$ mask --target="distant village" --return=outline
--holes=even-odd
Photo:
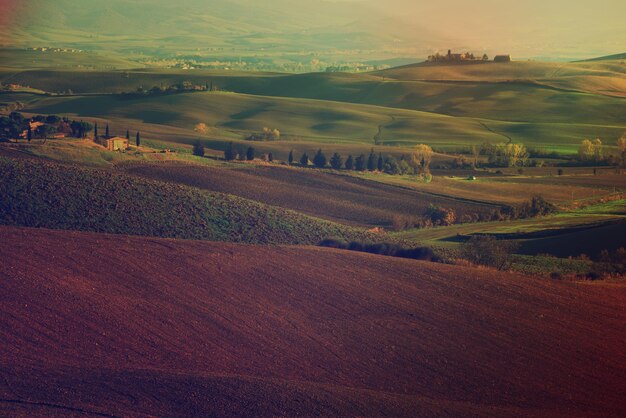
[[[464,53],[454,53],[450,50],[447,51],[449,52],[445,55],[438,53],[429,56],[427,61],[430,62],[486,62],[490,61],[490,60],[487,54],[483,54],[482,57],[476,56],[472,53],[468,52]],[[493,60],[493,62],[511,62],[511,55],[496,55]]]

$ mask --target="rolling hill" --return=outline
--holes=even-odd
[[[299,213],[220,193],[213,193],[182,185],[141,179],[112,170],[90,169],[41,161],[0,158],[0,170],[2,174],[0,185],[0,224],[73,230],[205,240],[275,244],[316,244],[328,237],[343,237],[348,240],[372,240],[372,236],[361,230],[303,215]]]
[[[625,288],[619,285],[586,285],[531,279],[509,274],[317,248],[252,246],[1,227],[0,254],[12,254],[0,263],[0,344],[3,354],[0,358],[0,411],[10,415],[152,416],[313,415],[410,416],[416,415],[483,416],[620,416],[626,412],[624,400]]]
[[[214,139],[230,139],[243,136],[267,126],[277,127],[290,139],[302,138],[315,144],[351,142],[370,146],[379,127],[383,128],[383,142],[387,145],[407,147],[422,141],[448,150],[489,141],[493,142],[512,141],[548,151],[574,153],[582,139],[599,137],[611,145],[626,129],[622,111],[626,93],[626,78],[624,66],[615,62],[558,64],[516,62],[508,64],[443,65],[415,65],[369,74],[347,74],[319,73],[292,75],[265,73],[192,72],[143,70],[122,72],[82,71],[1,71],[0,81],[56,92],[70,89],[79,96],[46,98],[41,96],[19,97],[27,103],[27,111],[43,113],[70,113],[88,117],[123,118],[184,128],[203,122],[217,129],[212,135]],[[202,85],[209,84],[236,94],[202,93],[137,97],[131,100],[122,100],[118,97],[92,94],[131,92],[139,87],[166,86],[187,81]],[[272,150],[272,144],[263,144],[268,150]]]

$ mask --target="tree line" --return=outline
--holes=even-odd
[[[307,152],[303,152],[297,160],[293,150],[289,152],[287,162],[291,165],[298,164],[304,167],[312,166],[320,169],[331,168],[336,170],[377,171],[393,175],[406,174],[416,174],[431,178],[430,165],[432,161],[433,151],[431,147],[425,144],[421,144],[416,146],[408,157],[402,155],[399,160],[390,155],[383,156],[380,152],[376,154],[372,148],[369,154],[349,155],[345,158],[338,152],[334,152],[329,158],[321,148],[311,157]],[[226,147],[224,151],[224,157],[226,161],[241,160],[255,160],[256,150],[250,146],[247,150],[239,149],[231,142]],[[274,161],[273,153],[263,155],[263,160]],[[194,154],[197,154],[194,147]]]

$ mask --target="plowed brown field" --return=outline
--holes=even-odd
[[[202,416],[253,415],[496,416],[617,416],[626,414],[626,289],[619,285],[592,285],[539,280],[508,274],[320,248],[256,246],[0,227],[0,415],[81,416]]]
[[[236,169],[215,168],[172,163],[156,165],[146,164],[127,166],[126,171],[134,175],[158,180],[184,184],[208,190],[231,194],[271,205],[294,210],[310,215],[337,222],[357,226],[391,226],[394,216],[402,215],[423,216],[430,204],[454,209],[460,219],[461,215],[488,214],[498,206],[461,199],[448,198],[374,181],[370,181],[348,176],[334,175],[321,170],[307,170],[275,166],[252,166]]]

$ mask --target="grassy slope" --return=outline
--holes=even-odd
[[[227,195],[202,191],[194,188],[160,182],[139,179],[111,171],[88,169],[50,163],[0,158],[2,178],[0,185],[0,224],[166,237],[220,241],[273,243],[297,243],[316,244],[322,239],[335,236],[350,239],[368,239],[368,235],[356,229],[309,217],[290,211]]]
[[[624,286],[587,285],[530,279],[508,274],[324,249],[264,247],[0,227],[0,276],[0,346],[3,354],[0,358],[0,408],[4,414],[43,415],[96,412],[122,416],[151,415],[289,416],[306,415],[414,416],[417,410],[423,415],[480,416],[617,416],[626,413],[624,370]]]
[[[514,240],[520,244],[520,254],[551,254],[563,257],[570,256],[577,256],[583,253],[596,257],[602,249],[614,250],[620,247],[626,247],[626,236],[623,229],[626,224],[626,200],[615,200],[553,215],[537,218],[512,221],[456,225],[449,227],[406,231],[394,235],[399,238],[428,245],[454,247],[459,243],[458,235],[491,234]]]

